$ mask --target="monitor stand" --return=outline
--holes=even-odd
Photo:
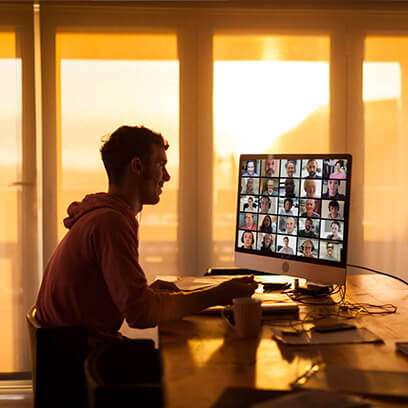
[[[330,296],[330,295],[332,291],[332,286],[330,285],[326,285],[318,284],[306,281],[306,283],[302,285],[299,284],[299,279],[295,279],[294,282],[294,286],[293,291],[294,293],[299,295],[316,296],[320,297],[325,296]]]

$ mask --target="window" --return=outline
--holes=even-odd
[[[91,33],[58,32],[56,38],[59,99],[60,103],[60,125],[61,133],[58,187],[58,235],[60,240],[66,232],[62,222],[70,202],[80,200],[87,194],[100,191],[107,191],[108,185],[99,150],[102,138],[123,124],[143,125],[161,133],[169,141],[170,147],[167,152],[171,179],[163,193],[159,204],[154,209],[145,206],[140,219],[141,263],[150,274],[177,273],[177,219],[178,169],[179,69],[177,54],[177,38],[175,34]]]
[[[214,37],[214,156],[213,235],[213,256],[215,265],[231,265],[233,261],[233,250],[238,162],[240,153],[294,153],[327,152],[329,148],[329,72],[330,39],[326,36],[280,35],[219,35]]]

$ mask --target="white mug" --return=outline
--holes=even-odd
[[[248,297],[244,297],[242,298],[234,298],[233,303],[231,308],[233,312],[234,320],[234,325],[230,324],[240,338],[258,337],[261,327],[262,317],[261,300],[259,299]]]

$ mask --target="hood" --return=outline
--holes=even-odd
[[[127,216],[134,218],[135,215],[131,208],[122,198],[106,193],[97,193],[95,194],[86,195],[84,199],[80,202],[76,201],[70,204],[67,209],[68,217],[65,218],[63,222],[66,228],[70,229],[76,222],[79,219],[84,215],[92,211],[102,208],[112,208],[122,213]]]

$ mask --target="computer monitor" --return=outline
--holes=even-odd
[[[327,285],[344,283],[346,274],[351,173],[352,157],[347,154],[311,154],[272,155],[240,155],[236,226],[235,259],[236,266],[264,272],[288,275],[303,278],[310,282]]]

